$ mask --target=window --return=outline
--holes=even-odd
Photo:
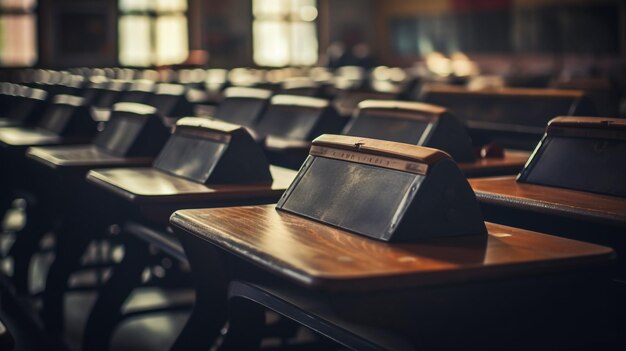
[[[253,57],[256,65],[278,67],[293,65],[298,66],[316,65],[318,58],[318,45],[316,25],[315,21],[318,15],[316,0],[253,0]]]
[[[36,16],[34,12],[36,5],[36,0],[0,0],[0,66],[33,66],[37,60]]]
[[[187,0],[119,0],[119,7],[121,15],[119,21],[119,63],[126,66],[143,66],[177,64],[187,60],[189,50],[187,13]]]

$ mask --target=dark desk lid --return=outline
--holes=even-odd
[[[470,138],[464,126],[446,109],[442,107],[423,103],[388,100],[365,100],[360,103],[357,111],[343,130],[342,134],[394,141],[439,149],[447,152],[458,162],[471,162],[475,160],[472,143]]]
[[[269,169],[269,164],[260,145],[255,142],[244,127],[220,121],[194,117],[186,117],[178,121],[174,132],[154,163],[154,167],[165,172],[200,183],[208,184],[231,183],[270,183],[272,179]]]
[[[428,84],[423,87],[420,98],[423,102],[445,106],[470,128],[475,131],[483,131],[477,134],[484,136],[492,132],[491,139],[497,138],[506,147],[513,146],[520,142],[525,145],[534,140],[533,145],[539,140],[548,121],[555,116],[564,115],[595,115],[595,109],[583,91],[573,90],[514,88],[502,88],[471,90],[466,88],[451,86]]]
[[[224,90],[224,98],[217,108],[214,117],[225,121],[251,127],[255,126],[265,109],[273,93],[269,90],[264,89],[240,87],[230,87]]]
[[[95,137],[94,144],[103,150],[119,157],[155,157],[161,149],[167,140],[170,134],[169,129],[163,123],[154,107],[136,103],[117,103],[113,107],[110,119],[106,124],[104,129]]]
[[[282,138],[301,140],[310,140],[324,133],[335,133],[339,132],[342,122],[335,109],[331,105],[328,100],[317,98],[303,96],[287,95],[275,95],[271,100],[265,112],[262,116],[254,130],[264,137],[269,135]]]
[[[88,106],[82,97],[61,94],[53,97],[52,104],[48,106],[38,126],[40,128],[58,135],[62,137],[81,137],[94,135],[97,131],[97,124],[91,117]]]
[[[485,235],[485,229],[481,212],[473,192],[459,168],[449,155],[439,150],[394,142],[338,135],[323,135],[313,141],[309,156],[300,170],[297,177],[278,203],[277,208],[327,224],[385,241],[408,241],[420,238],[465,235]]]
[[[557,117],[549,123],[545,135],[526,165],[518,177],[519,182],[566,188],[616,196],[626,197],[626,123],[623,119],[592,117]]]
[[[159,114],[165,117],[178,118],[192,115],[193,111],[193,107],[186,97],[186,90],[185,86],[176,84],[161,83],[157,85],[154,93],[145,103],[156,108]]]

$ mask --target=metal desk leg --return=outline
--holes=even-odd
[[[86,324],[83,342],[83,349],[91,351],[98,350],[104,351],[109,350],[112,335],[115,327],[119,321],[122,314],[121,308],[133,290],[142,283],[142,273],[149,261],[150,255],[147,244],[127,234],[124,239],[125,253],[123,260],[112,268],[111,276],[98,292],[98,297]]]

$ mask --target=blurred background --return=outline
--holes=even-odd
[[[9,75],[18,68],[71,69],[76,75],[78,68],[132,68],[153,70],[140,77],[162,81],[208,81],[215,78],[194,69],[223,68],[248,68],[229,72],[231,85],[257,85],[302,76],[316,80],[335,79],[334,84],[342,87],[336,78],[352,80],[369,73],[379,74],[372,80],[398,82],[413,78],[464,85],[470,88],[499,87],[548,87],[610,90],[623,116],[626,106],[623,98],[626,84],[626,2],[616,0],[228,0],[0,0],[0,74]],[[119,71],[95,71],[119,80],[137,78],[130,70],[127,77]],[[361,67],[362,71],[346,70],[337,75],[337,69],[344,66]],[[327,69],[309,71],[313,66]],[[297,69],[285,72],[284,67]],[[374,90],[386,90],[381,85]]]

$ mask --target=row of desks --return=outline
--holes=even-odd
[[[443,334],[454,332],[473,345],[495,345],[479,329],[488,327],[498,331],[497,341],[530,333],[529,343],[547,338],[552,342],[577,342],[574,331],[592,330],[591,322],[606,315],[601,314],[607,274],[605,267],[613,256],[611,249],[490,223],[486,225],[487,236],[441,238],[402,244],[381,242],[324,223],[324,218],[311,219],[275,209],[272,205],[239,208],[232,205],[276,202],[285,188],[298,186],[304,175],[272,166],[273,184],[255,185],[205,185],[207,177],[197,180],[191,170],[208,161],[209,149],[196,149],[197,156],[188,158],[188,163],[161,167],[108,169],[90,171],[86,185],[74,186],[73,190],[96,189],[86,201],[67,201],[66,226],[58,233],[62,255],[50,272],[57,282],[48,281],[54,289],[43,307],[54,310],[69,274],[77,268],[75,258],[91,239],[103,236],[102,229],[95,222],[127,221],[122,234],[130,250],[122,263],[114,266],[112,277],[103,289],[86,326],[86,345],[91,349],[105,349],[111,326],[106,324],[113,305],[107,295],[121,287],[128,292],[129,283],[140,281],[140,276],[150,254],[132,241],[138,237],[178,258],[187,257],[191,266],[198,298],[189,323],[174,346],[180,347],[212,343],[226,318],[225,307],[231,305],[230,327],[225,346],[255,345],[261,335],[252,335],[262,329],[262,306],[275,310],[351,348],[412,348],[422,338],[426,346],[442,343],[452,348],[458,340],[442,340]],[[65,149],[32,149],[29,155],[52,169],[72,169],[83,175],[88,168],[104,167],[103,158],[93,159],[94,154],[69,147]],[[203,138],[204,129],[233,137],[235,129],[210,122],[183,124],[175,133],[197,128],[203,133],[193,135]],[[345,140],[352,153],[366,152],[370,139],[354,143],[352,138],[339,136],[334,140]],[[397,145],[374,143],[378,151],[393,159]],[[623,225],[623,201],[615,200],[615,213],[618,225]],[[182,208],[213,207],[221,208],[176,211],[171,219],[176,231],[165,230],[171,213]],[[503,163],[480,160],[467,169],[482,169]],[[447,326],[444,320],[438,320],[441,311],[463,323]],[[108,165],[127,166],[127,158],[112,157]],[[545,328],[552,323],[563,323],[553,335],[545,334]],[[235,139],[217,138],[228,147],[236,144]],[[571,325],[575,314],[586,317],[576,326]],[[506,323],[498,326],[500,318],[519,327],[511,330]],[[242,172],[242,165],[235,162],[230,172]],[[121,216],[101,218],[108,211],[117,212]],[[118,303],[128,297],[118,291],[115,298]],[[496,303],[498,296],[508,296],[510,301]],[[57,321],[53,311],[47,310],[49,321]],[[183,155],[185,148],[174,148],[169,151]],[[569,290],[571,297],[563,301],[558,298]],[[357,164],[378,167],[374,160]],[[198,325],[209,325],[211,330],[203,333]],[[490,317],[488,323],[478,317],[484,313]],[[104,207],[94,211],[89,202]],[[596,333],[589,332],[589,340],[596,340]],[[518,154],[520,166],[526,157]],[[325,182],[312,183],[323,189]],[[415,146],[410,152],[424,152]],[[218,160],[225,155],[213,154]],[[532,324],[539,315],[540,323]]]

